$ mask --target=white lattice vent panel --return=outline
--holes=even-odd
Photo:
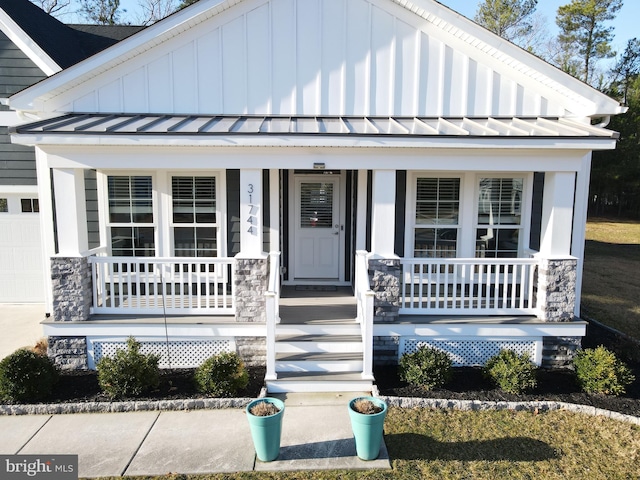
[[[207,339],[205,340],[189,340],[169,341],[167,346],[167,341],[140,341],[141,346],[140,352],[144,354],[152,353],[160,355],[159,368],[193,368],[198,366],[209,357],[225,352],[236,351],[232,339]],[[126,341],[93,341],[94,359],[96,363],[104,356],[113,356],[117,350],[126,348]]]
[[[535,363],[540,363],[538,358],[541,344],[541,340],[533,339],[510,339],[482,340],[476,339],[460,340],[413,338],[404,338],[400,346],[400,355],[413,353],[423,345],[448,353],[452,360],[454,366],[473,366],[484,365],[488,359],[497,354],[503,349],[513,350],[519,355],[526,352]]]

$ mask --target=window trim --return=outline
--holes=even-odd
[[[414,247],[415,223],[417,195],[417,178],[460,178],[460,195],[457,250],[455,258],[474,258],[476,231],[478,227],[478,202],[480,178],[523,178],[523,185],[521,221],[518,250],[518,258],[528,258],[529,240],[531,225],[533,190],[533,172],[502,171],[498,172],[484,171],[461,172],[457,171],[433,171],[415,170],[407,172],[407,190],[405,198],[407,205],[405,216],[405,257],[410,258],[415,256]]]
[[[159,242],[159,206],[157,186],[157,179],[154,172],[146,171],[124,171],[102,171],[103,179],[102,186],[103,192],[101,196],[102,200],[100,219],[104,222],[106,244],[109,254],[113,256],[112,243],[112,235],[111,231],[112,227],[152,227],[154,230],[154,255],[156,258],[161,250]],[[152,212],[154,221],[151,223],[133,223],[111,222],[109,212],[109,196],[108,181],[109,177],[151,177],[152,205]]]
[[[461,238],[463,234],[464,227],[463,206],[464,199],[465,179],[464,174],[457,172],[440,172],[418,171],[411,171],[408,176],[407,201],[407,205],[405,217],[405,253],[410,252],[410,257],[415,257],[415,231],[418,225],[416,222],[417,198],[417,180],[420,178],[454,178],[459,179],[460,185],[459,197],[458,220],[457,225],[445,225],[446,228],[454,228],[458,230],[458,235],[456,245],[456,253],[453,258],[459,257],[461,249]],[[419,225],[423,228],[430,228],[426,225]]]
[[[174,228],[184,226],[198,226],[194,223],[186,224],[174,223],[173,218],[173,202],[172,181],[173,177],[213,177],[215,181],[216,196],[215,201],[216,222],[212,224],[210,223],[202,224],[202,226],[209,227],[213,226],[216,230],[216,257],[201,257],[204,258],[226,258],[226,236],[223,228],[226,224],[226,202],[222,199],[226,198],[226,185],[223,180],[225,176],[219,171],[172,171],[167,173],[166,180],[166,190],[168,198],[166,204],[166,213],[168,233],[168,243],[167,248],[170,252],[170,256],[175,257],[175,247]]]
[[[480,180],[483,178],[497,178],[504,179],[523,178],[523,187],[521,203],[521,218],[520,225],[498,225],[495,229],[516,229],[520,230],[518,237],[518,249],[516,258],[525,258],[525,251],[529,249],[529,240],[531,225],[533,186],[533,172],[477,172],[474,177],[474,204],[473,208],[472,229],[469,233],[475,242],[477,229],[485,227],[478,222],[479,204],[478,200],[480,192]],[[476,251],[474,247],[474,257]]]

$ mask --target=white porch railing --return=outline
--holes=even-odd
[[[437,259],[411,258],[401,260],[402,268],[400,314],[441,314],[454,315],[458,314],[475,315],[513,315],[536,314],[534,295],[535,277],[538,259]]]
[[[357,306],[357,320],[361,327],[361,332],[363,347],[363,365],[362,378],[365,380],[373,380],[373,332],[374,292],[371,290],[368,269],[368,253],[365,251],[356,251],[355,278],[355,291]]]
[[[93,304],[91,310],[92,314],[132,313],[143,314],[177,314],[230,315],[235,313],[234,258],[136,257],[121,257],[93,256],[88,258],[92,268],[93,290]]]
[[[276,325],[280,320],[279,314],[280,286],[280,252],[270,252],[269,257],[269,272],[267,292],[265,294],[266,302],[266,369],[265,380],[277,380],[277,374],[275,369],[276,357],[276,351],[275,347],[276,341]]]

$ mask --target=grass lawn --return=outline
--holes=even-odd
[[[587,240],[585,258],[582,301],[582,308],[585,315],[621,331],[640,340],[640,222],[598,219],[588,220],[586,235]]]
[[[356,471],[323,471],[280,473],[249,473],[204,475],[171,475],[147,478],[180,480],[275,479],[279,480],[302,479],[400,479],[404,480],[425,479],[543,479],[547,480],[572,478],[605,479],[636,479],[640,470],[640,427],[607,419],[563,412],[534,413],[507,411],[472,412],[390,408],[385,425],[385,439],[392,462],[392,470]]]

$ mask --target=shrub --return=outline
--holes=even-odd
[[[208,395],[220,397],[226,397],[235,395],[237,391],[246,387],[249,381],[249,376],[244,364],[240,358],[236,353],[222,353],[213,356],[204,361],[196,370],[194,376],[195,381],[200,392]]]
[[[502,390],[507,393],[518,394],[533,388],[537,385],[537,381],[536,377],[537,367],[531,362],[528,352],[518,356],[513,350],[501,350],[501,352],[488,360],[484,367],[484,373],[486,377],[491,379]]]
[[[425,345],[421,345],[415,353],[403,355],[400,360],[400,377],[404,380],[411,384],[422,388],[426,390],[430,390],[444,386],[451,379],[452,373],[452,361],[447,353]]]
[[[134,397],[139,396],[153,389],[158,387],[160,374],[158,364],[160,357],[155,354],[140,354],[140,344],[132,337],[128,337],[126,349],[119,349],[113,357],[103,357],[97,362],[98,381],[102,390],[111,398]]]
[[[5,400],[21,402],[42,400],[50,395],[58,378],[58,371],[52,362],[46,355],[42,355],[26,348],[21,348],[0,361],[0,398]]]
[[[617,395],[625,393],[625,387],[634,381],[635,377],[625,363],[617,359],[615,354],[601,345],[595,349],[586,349],[578,351],[575,356],[573,362],[578,382],[584,392],[591,393],[599,393]]]

